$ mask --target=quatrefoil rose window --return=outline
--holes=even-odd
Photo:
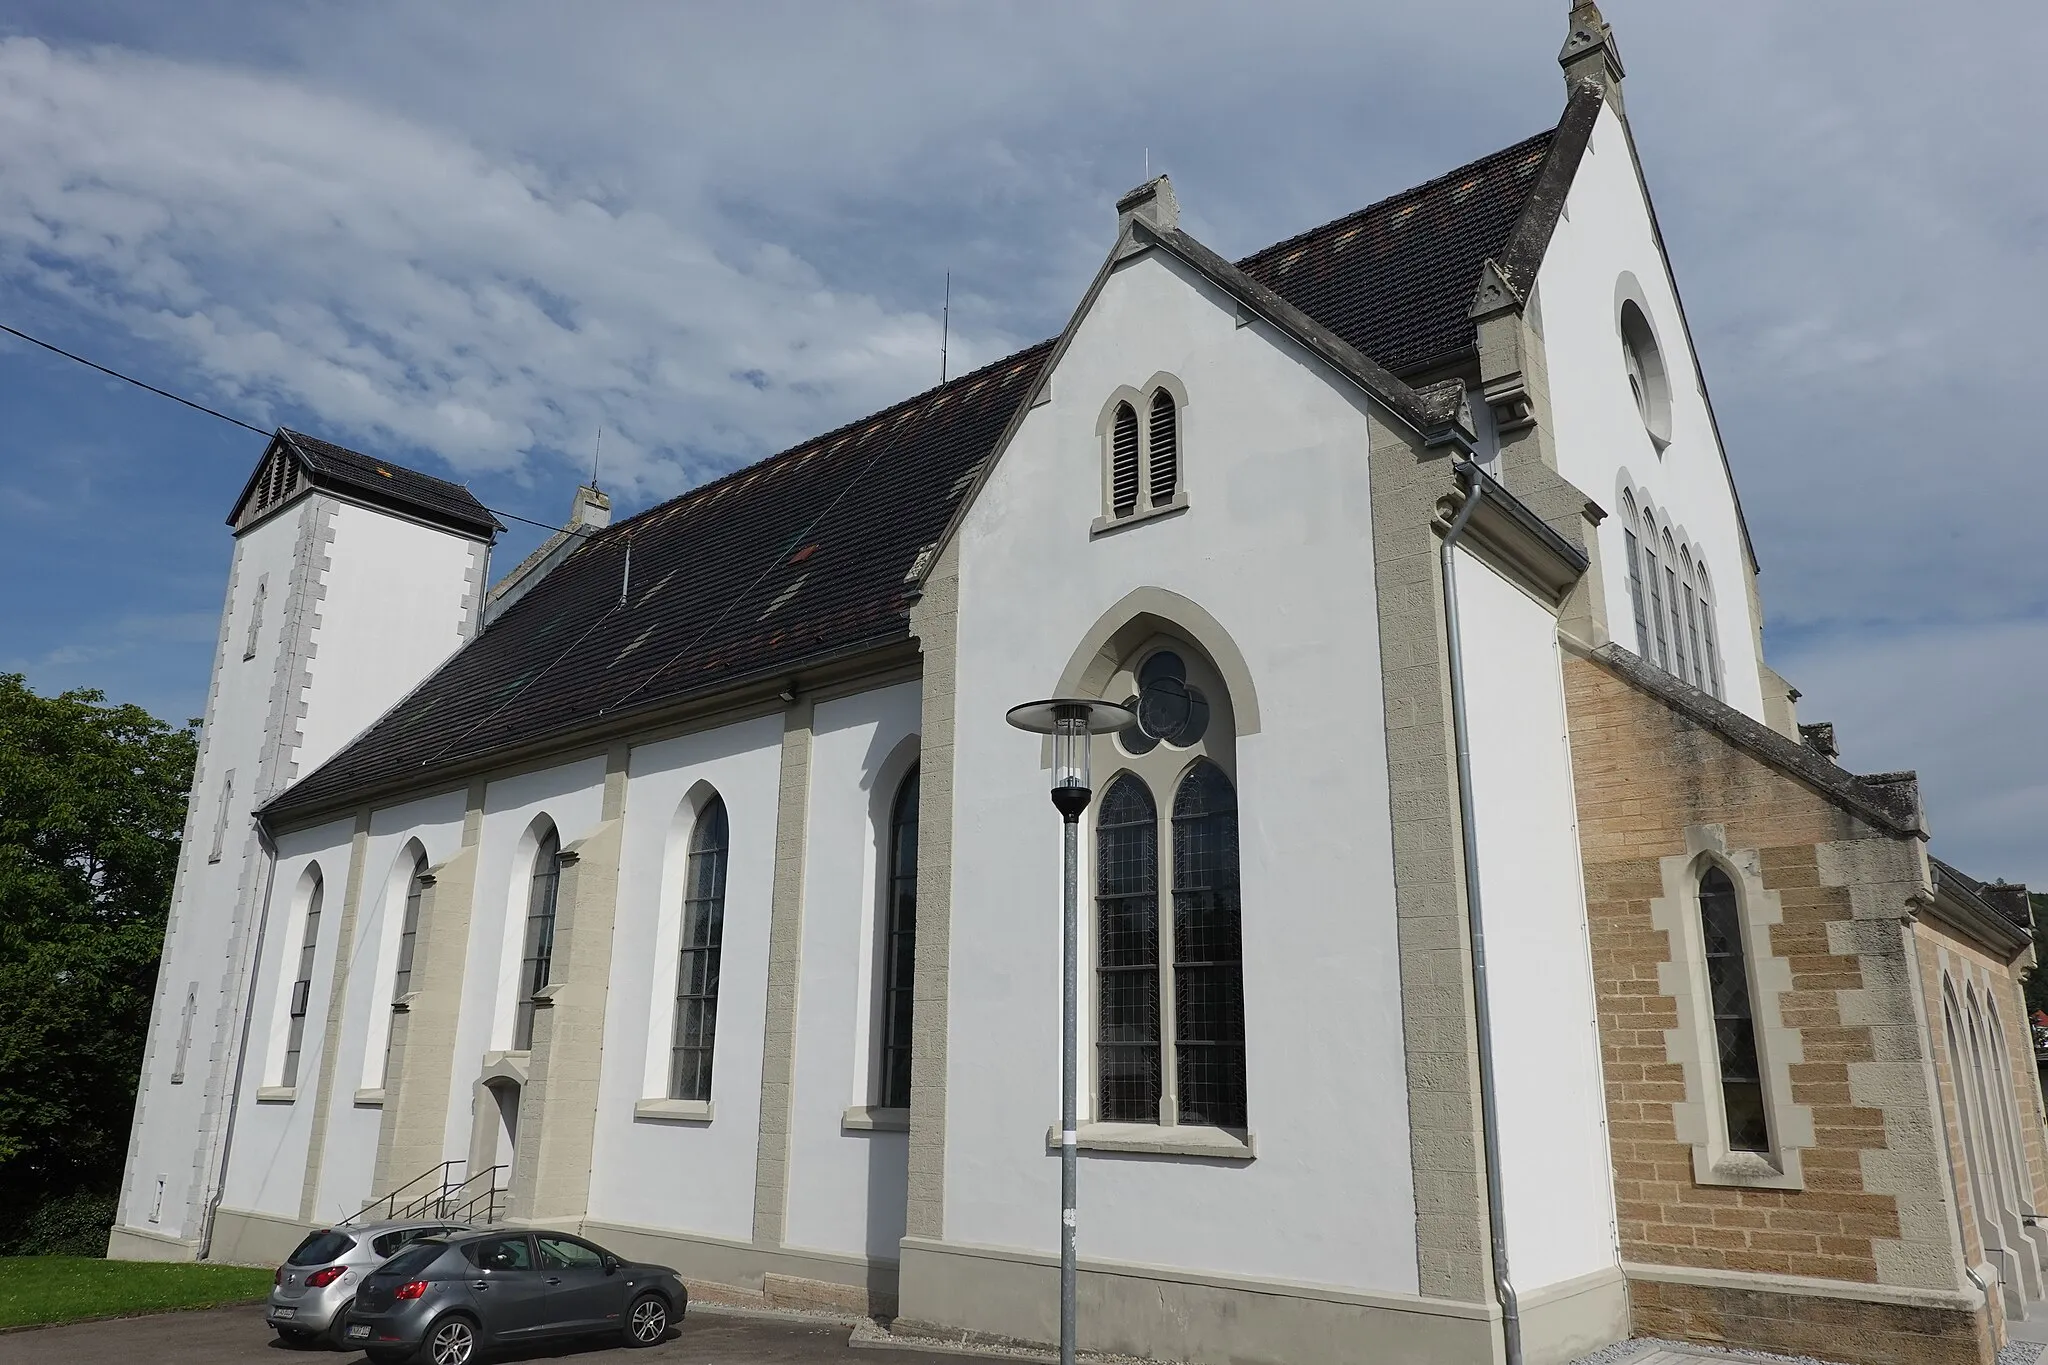
[[[1210,704],[1202,690],[1188,682],[1185,661],[1171,650],[1163,650],[1148,657],[1136,672],[1138,692],[1122,704],[1137,715],[1136,723],[1119,732],[1119,742],[1126,752],[1135,756],[1149,752],[1162,742],[1177,748],[1189,747],[1202,739],[1210,720]]]

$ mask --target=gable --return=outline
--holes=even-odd
[[[503,527],[465,487],[280,426],[226,519],[239,533],[294,498],[302,489],[316,486],[469,536],[490,540]]]

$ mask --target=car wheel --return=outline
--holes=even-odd
[[[470,1365],[477,1352],[477,1340],[475,1324],[467,1318],[457,1316],[442,1319],[430,1329],[416,1357],[427,1365]]]
[[[324,1335],[325,1344],[334,1349],[347,1349],[344,1337],[347,1315],[354,1305],[351,1300],[338,1307]]]
[[[628,1310],[624,1331],[626,1344],[631,1347],[648,1347],[659,1343],[666,1337],[669,1324],[669,1309],[666,1301],[659,1294],[647,1293],[635,1299]]]

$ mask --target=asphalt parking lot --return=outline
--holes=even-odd
[[[286,1346],[265,1326],[261,1304],[0,1333],[0,1365],[230,1365],[365,1365],[362,1354]],[[683,1323],[660,1345],[633,1352],[609,1341],[550,1343],[514,1353],[493,1353],[490,1361],[559,1361],[593,1365],[751,1365],[770,1362],[804,1365],[856,1362],[860,1365],[945,1365],[948,1357],[921,1351],[850,1347],[850,1327],[827,1320],[802,1320],[735,1314],[694,1306]]]

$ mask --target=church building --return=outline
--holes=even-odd
[[[1758,567],[1629,124],[1615,36],[1589,0],[1570,11],[1561,114],[1532,137],[1233,263],[1187,233],[1163,175],[1120,199],[1102,263],[1058,336],[623,520],[589,487],[562,532],[493,584],[494,517],[460,486],[281,428],[234,505],[227,595],[111,1256],[277,1263],[310,1230],[415,1204],[468,1220],[555,1226],[680,1270],[697,1298],[877,1314],[901,1333],[1042,1344],[1057,1337],[1062,840],[1044,740],[1005,723],[1011,706],[1054,695],[1128,705],[1136,722],[1092,741],[1093,798],[1081,820],[1080,1346],[1181,1362],[1561,1363],[1631,1335],[1683,1338],[1875,1365],[1983,1365],[2048,1294],[2048,1146],[2020,979],[2035,964],[2026,892],[1940,863],[1912,773],[1851,774],[1763,656]]]

